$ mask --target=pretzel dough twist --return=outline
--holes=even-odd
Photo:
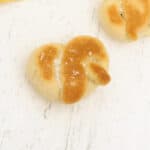
[[[99,85],[103,85],[107,84],[110,80],[110,76],[107,72],[108,66],[108,56],[103,45],[100,41],[95,38],[87,36],[81,36],[73,39],[65,46],[57,44],[50,44],[42,47],[35,51],[31,57],[28,66],[28,76],[33,85],[37,88],[40,93],[45,96],[49,99],[54,99],[58,100],[61,99],[65,103],[73,103],[79,101],[81,98],[89,93],[93,87],[95,87]],[[60,64],[56,66],[56,62],[60,62]]]

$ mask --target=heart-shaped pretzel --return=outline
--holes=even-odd
[[[61,100],[65,103],[73,103],[80,100],[84,96],[88,94],[94,88],[99,85],[103,85],[107,84],[110,80],[110,76],[107,72],[109,60],[108,61],[108,56],[103,45],[100,41],[95,38],[87,36],[80,36],[73,39],[67,44],[65,46],[60,44],[51,44],[43,46],[35,51],[32,55],[29,62],[28,67],[28,77],[32,83],[37,89],[40,93],[49,99],[53,100]]]

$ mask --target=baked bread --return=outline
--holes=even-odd
[[[43,95],[50,100],[58,100],[63,102],[69,104],[79,101],[82,98],[87,95],[95,88],[99,85],[105,85],[110,82],[110,77],[108,73],[108,65],[109,61],[108,56],[102,43],[97,39],[92,37],[86,36],[80,36],[73,39],[65,45],[57,44],[49,44],[41,47],[34,51],[29,60],[27,70],[27,74],[28,78],[36,89]]]
[[[15,1],[17,0],[0,0],[0,3],[6,3]]]
[[[100,20],[104,28],[112,35],[116,38],[122,40],[136,40],[140,37],[142,37],[150,35],[150,0],[104,0],[103,4],[101,5],[100,12]]]

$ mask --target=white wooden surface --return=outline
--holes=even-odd
[[[25,2],[14,4],[0,6],[0,150],[90,150],[150,150],[150,60],[150,38],[146,38],[132,43],[120,43],[111,39],[103,30],[98,23],[97,14],[97,9],[101,1],[99,0],[26,0]],[[80,34],[86,34],[95,36],[101,39],[105,44],[110,55],[110,72],[112,77],[112,81],[110,85],[106,87],[100,87],[89,97],[78,103],[73,105],[61,105],[44,101],[32,88],[25,78],[25,65],[28,58],[33,49],[43,44],[50,42],[66,42],[71,38]]]

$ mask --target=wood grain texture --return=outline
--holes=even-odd
[[[19,150],[83,150],[142,150],[150,150],[149,138],[150,140],[150,72],[149,68],[150,62],[150,38],[146,38],[133,43],[120,43],[110,38],[103,30],[98,22],[97,15],[98,6],[100,5],[101,0],[29,0],[22,2],[0,6],[0,94],[0,150],[8,150],[12,149]],[[110,55],[110,70],[112,78],[111,84],[105,88],[99,87],[93,94],[77,104],[71,105],[62,105],[48,102],[43,100],[33,89],[27,81],[25,75],[25,67],[27,60],[33,49],[49,42],[66,42],[71,38],[80,34],[92,35],[101,39],[104,43]]]

